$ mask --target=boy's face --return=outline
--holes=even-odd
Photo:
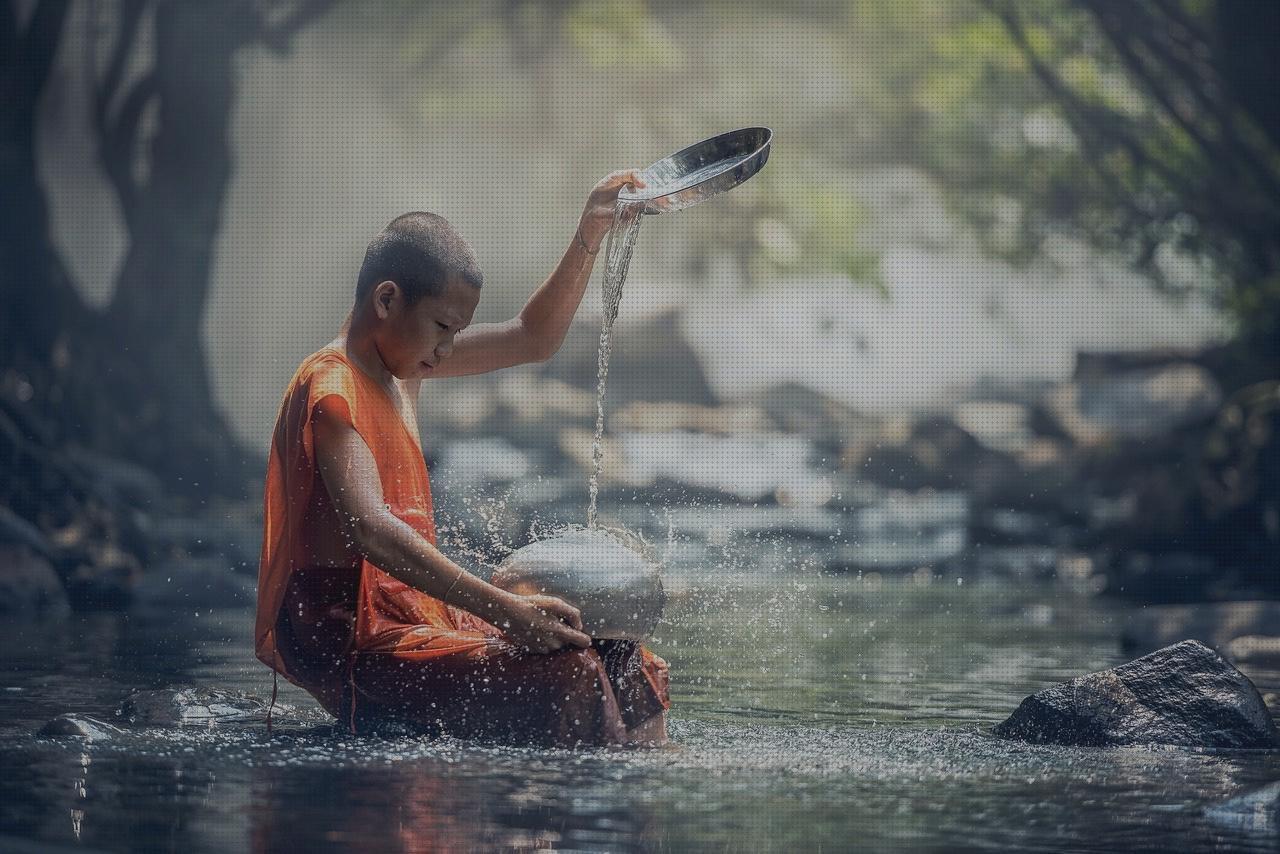
[[[440,295],[424,297],[407,307],[403,292],[393,282],[383,282],[374,290],[375,310],[380,321],[375,340],[380,356],[390,372],[399,379],[418,379],[429,377],[437,365],[452,353],[455,334],[470,324],[480,297],[480,290],[463,280],[456,279],[449,282]]]

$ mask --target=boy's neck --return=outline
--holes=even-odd
[[[394,377],[386,366],[378,350],[370,327],[354,308],[348,315],[341,328],[339,336],[334,341],[332,346],[338,346],[365,372],[389,389],[393,384]]]

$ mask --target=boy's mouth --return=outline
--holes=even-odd
[[[428,371],[433,371],[436,365],[423,361],[420,364]]]

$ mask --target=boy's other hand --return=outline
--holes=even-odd
[[[629,169],[612,172],[597,183],[590,193],[578,227],[580,235],[593,254],[597,252],[612,227],[616,200],[620,191],[625,187],[631,186],[635,189],[642,189],[648,185],[640,175],[640,170]]]
[[[562,599],[554,596],[541,594],[532,594],[525,597],[537,607],[556,617],[576,630],[582,631],[583,625],[580,610]]]
[[[589,647],[592,639],[582,631],[582,623],[580,611],[565,601],[549,595],[533,594],[518,597],[516,606],[508,618],[509,625],[503,629],[509,639],[535,653],[551,653],[570,646],[581,648]]]

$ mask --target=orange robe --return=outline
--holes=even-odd
[[[620,643],[599,642],[590,649],[535,655],[506,641],[499,630],[484,621],[403,584],[364,559],[350,568],[308,567],[304,545],[321,532],[307,530],[309,520],[337,519],[315,462],[313,421],[319,403],[329,397],[373,452],[387,508],[432,543],[437,542],[425,458],[385,389],[336,349],[324,348],[303,361],[284,394],[271,445],[264,499],[264,535],[260,566],[255,642],[257,657],[285,678],[312,693],[328,711],[351,719],[397,718],[461,737],[471,735],[560,744],[620,742],[626,729],[669,707],[666,664],[647,650]]]

